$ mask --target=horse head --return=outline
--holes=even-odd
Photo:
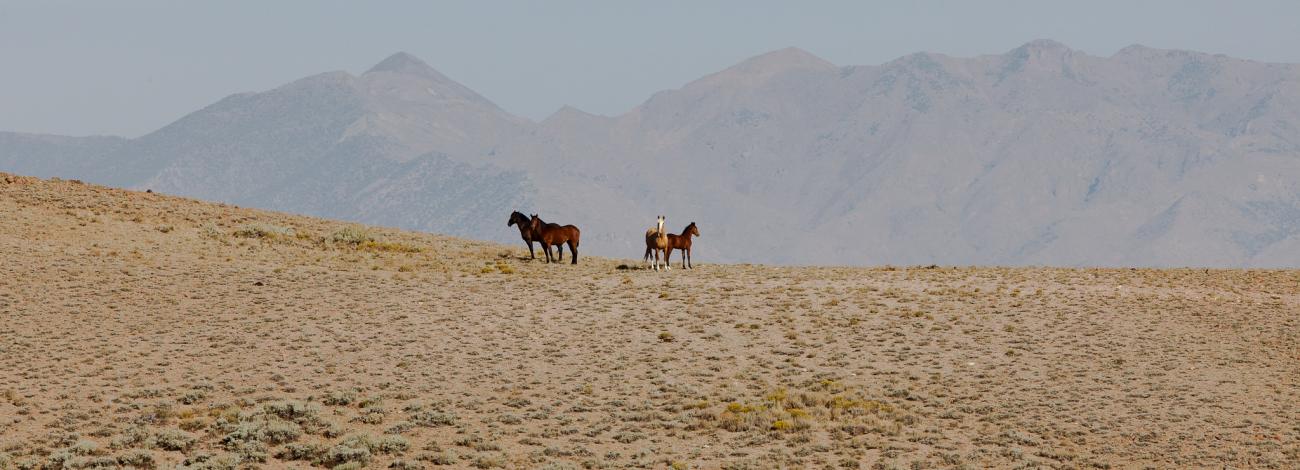
[[[518,224],[522,227],[529,219],[523,214],[515,210],[510,216],[507,226],[512,226]]]
[[[697,226],[693,220],[686,228],[683,233],[698,237],[701,236]]]

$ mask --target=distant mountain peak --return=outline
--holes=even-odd
[[[837,70],[837,66],[806,51],[795,47],[788,47],[749,58],[723,70],[689,83],[682,89],[690,89],[702,86],[706,88],[717,86],[735,86],[746,83],[750,86],[761,83],[774,76],[791,70]],[[646,103],[654,101],[667,92],[661,92],[651,97]]]
[[[1042,38],[1027,42],[1020,47],[1037,50],[1051,50],[1068,51],[1072,49],[1064,44],[1054,40]]]
[[[565,104],[550,116],[564,117],[575,116],[585,117],[593,115],[575,107]]]
[[[999,73],[1000,80],[1008,77],[1012,74],[1027,70],[1036,70],[1054,73],[1069,73],[1063,65],[1077,55],[1075,51],[1062,43],[1048,39],[1036,39],[1012,50],[1003,55],[1004,65]]]
[[[422,60],[415,56],[406,52],[397,52],[377,64],[365,73],[383,72],[430,77],[442,77],[439,73]]]
[[[553,126],[569,124],[589,122],[595,120],[607,120],[607,117],[589,113],[569,105],[565,105],[544,119],[541,124],[544,126]]]
[[[1125,47],[1117,51],[1115,55],[1126,55],[1139,54],[1147,52],[1156,50],[1156,49],[1140,44],[1134,44]]]
[[[372,93],[401,95],[405,101],[417,101],[426,100],[432,97],[455,97],[484,105],[499,110],[499,107],[474,91],[439,72],[414,55],[404,52],[398,52],[381,61],[361,76],[373,86],[376,82],[383,84],[371,90]],[[417,80],[410,80],[413,76]]]
[[[1036,39],[1008,52],[1007,55],[1012,57],[1031,60],[1055,59],[1059,59],[1075,52],[1074,50],[1062,43],[1048,39]]]
[[[732,67],[731,70],[746,71],[773,71],[800,68],[835,68],[835,65],[811,53],[796,47],[788,47],[752,57]]]

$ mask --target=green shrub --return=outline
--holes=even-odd
[[[357,463],[363,465],[367,464],[371,460],[372,455],[368,447],[362,446],[355,447],[340,443],[328,449],[322,456],[319,461],[322,465],[333,467],[348,463]]]
[[[96,442],[88,440],[80,440],[68,448],[70,452],[76,455],[82,455],[82,456],[95,454],[98,449],[98,445]]]
[[[384,434],[396,435],[405,433],[416,427],[414,424],[408,421],[401,421],[394,424],[385,430]]]
[[[455,424],[457,418],[455,415],[434,410],[428,410],[414,413],[409,417],[409,421],[419,426],[426,427],[449,426]]]
[[[399,459],[392,462],[389,466],[390,469],[403,470],[421,470],[425,467],[420,464]]]
[[[264,437],[262,441],[272,444],[279,444],[293,441],[297,439],[302,435],[302,428],[295,423],[279,421],[268,421],[262,431]]]
[[[376,443],[370,435],[366,434],[352,434],[340,440],[339,445],[347,447],[358,448],[363,448],[373,452],[376,447]]]
[[[360,245],[374,240],[374,238],[367,229],[359,226],[351,226],[339,229],[331,234],[330,240],[335,243],[340,243],[354,245]]]
[[[268,443],[274,445],[293,441],[298,439],[302,434],[302,428],[294,423],[276,420],[259,420],[240,423],[235,429],[227,434],[220,440],[220,444],[230,450],[235,450],[248,443]]]
[[[473,467],[482,469],[497,468],[505,468],[507,460],[504,456],[496,455],[481,455],[474,460],[471,464]]]
[[[346,406],[356,401],[357,395],[355,391],[341,390],[335,390],[327,393],[325,397],[322,398],[322,404],[333,406]]]
[[[135,449],[123,453],[117,456],[117,463],[122,466],[151,469],[155,467],[155,460],[150,452],[143,450]]]
[[[262,463],[266,461],[268,456],[268,449],[266,445],[261,442],[246,442],[239,445],[232,449],[233,453],[238,456],[241,463],[255,462]]]
[[[236,470],[242,462],[239,456],[231,454],[225,454],[215,457],[209,454],[201,453],[187,459],[176,469],[180,470]]]
[[[154,446],[164,450],[173,451],[182,451],[187,449],[193,445],[197,439],[189,433],[174,429],[165,429],[155,433],[152,439]]]
[[[61,468],[68,469],[103,468],[117,468],[117,459],[105,456],[77,456],[63,462]]]
[[[442,466],[447,465],[454,465],[457,461],[454,454],[447,452],[440,452],[438,453],[434,453],[422,454],[416,457],[417,460],[428,462],[434,465]]]
[[[242,226],[233,233],[234,237],[247,238],[280,238],[278,237],[290,238],[294,238],[294,230],[291,228],[267,224],[254,223]]]
[[[217,225],[210,223],[203,225],[200,229],[200,234],[202,237],[225,242],[224,241],[226,235]]]
[[[384,454],[401,454],[408,450],[410,446],[409,442],[404,438],[400,436],[384,436],[373,444],[372,450]]]
[[[185,393],[178,401],[179,403],[187,405],[192,405],[200,402],[207,397],[206,391],[198,390],[193,390]]]
[[[355,417],[351,420],[354,421],[369,424],[378,424],[382,423],[385,417],[386,411],[381,408],[373,407],[371,408],[365,408]]]
[[[300,444],[292,443],[285,446],[277,452],[275,456],[279,459],[284,460],[314,461],[322,458],[327,449],[323,445],[312,443],[306,443]]]
[[[263,411],[287,421],[289,421],[303,425],[315,425],[320,424],[320,406],[306,402],[289,400],[290,401],[280,401],[269,403],[263,405]]]
[[[149,434],[143,427],[135,427],[126,430],[122,435],[114,438],[110,442],[109,447],[113,449],[123,449],[143,446],[149,439]]]

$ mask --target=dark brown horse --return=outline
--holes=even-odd
[[[535,259],[535,254],[533,246],[534,238],[530,218],[524,214],[516,211],[511,214],[507,226],[517,226],[520,232],[521,237],[528,246],[530,254],[530,259]]]
[[[567,243],[572,253],[572,264],[577,264],[580,235],[580,230],[574,225],[561,226],[553,223],[546,223],[535,214],[531,218],[531,226],[534,240],[541,242],[548,263],[552,262],[551,246],[555,246],[560,252],[555,262],[562,262],[563,245]]]
[[[668,242],[666,252],[666,264],[674,249],[682,251],[683,255],[683,269],[693,269],[693,264],[691,264],[691,256],[692,236],[701,236],[695,222],[691,222],[682,232],[680,235],[672,234],[667,235]]]

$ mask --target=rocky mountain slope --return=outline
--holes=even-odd
[[[105,142],[103,153],[81,157],[73,151],[38,167],[44,173],[268,208],[505,241],[515,236],[502,223],[511,209],[531,210],[584,228],[584,244],[595,254],[639,256],[639,233],[661,212],[674,230],[696,220],[704,234],[697,248],[702,260],[822,264],[910,264],[1300,266],[1300,67],[1132,45],[1109,57],[1095,57],[1043,39],[999,55],[960,58],[920,52],[879,66],[837,66],[796,48],[767,53],[652,98],[620,117],[595,116],[567,107],[538,124],[513,116],[407,54],[396,54],[360,76],[337,72],[313,76],[264,93],[234,95],[137,140]],[[22,171],[28,159],[0,138],[0,170]]]

